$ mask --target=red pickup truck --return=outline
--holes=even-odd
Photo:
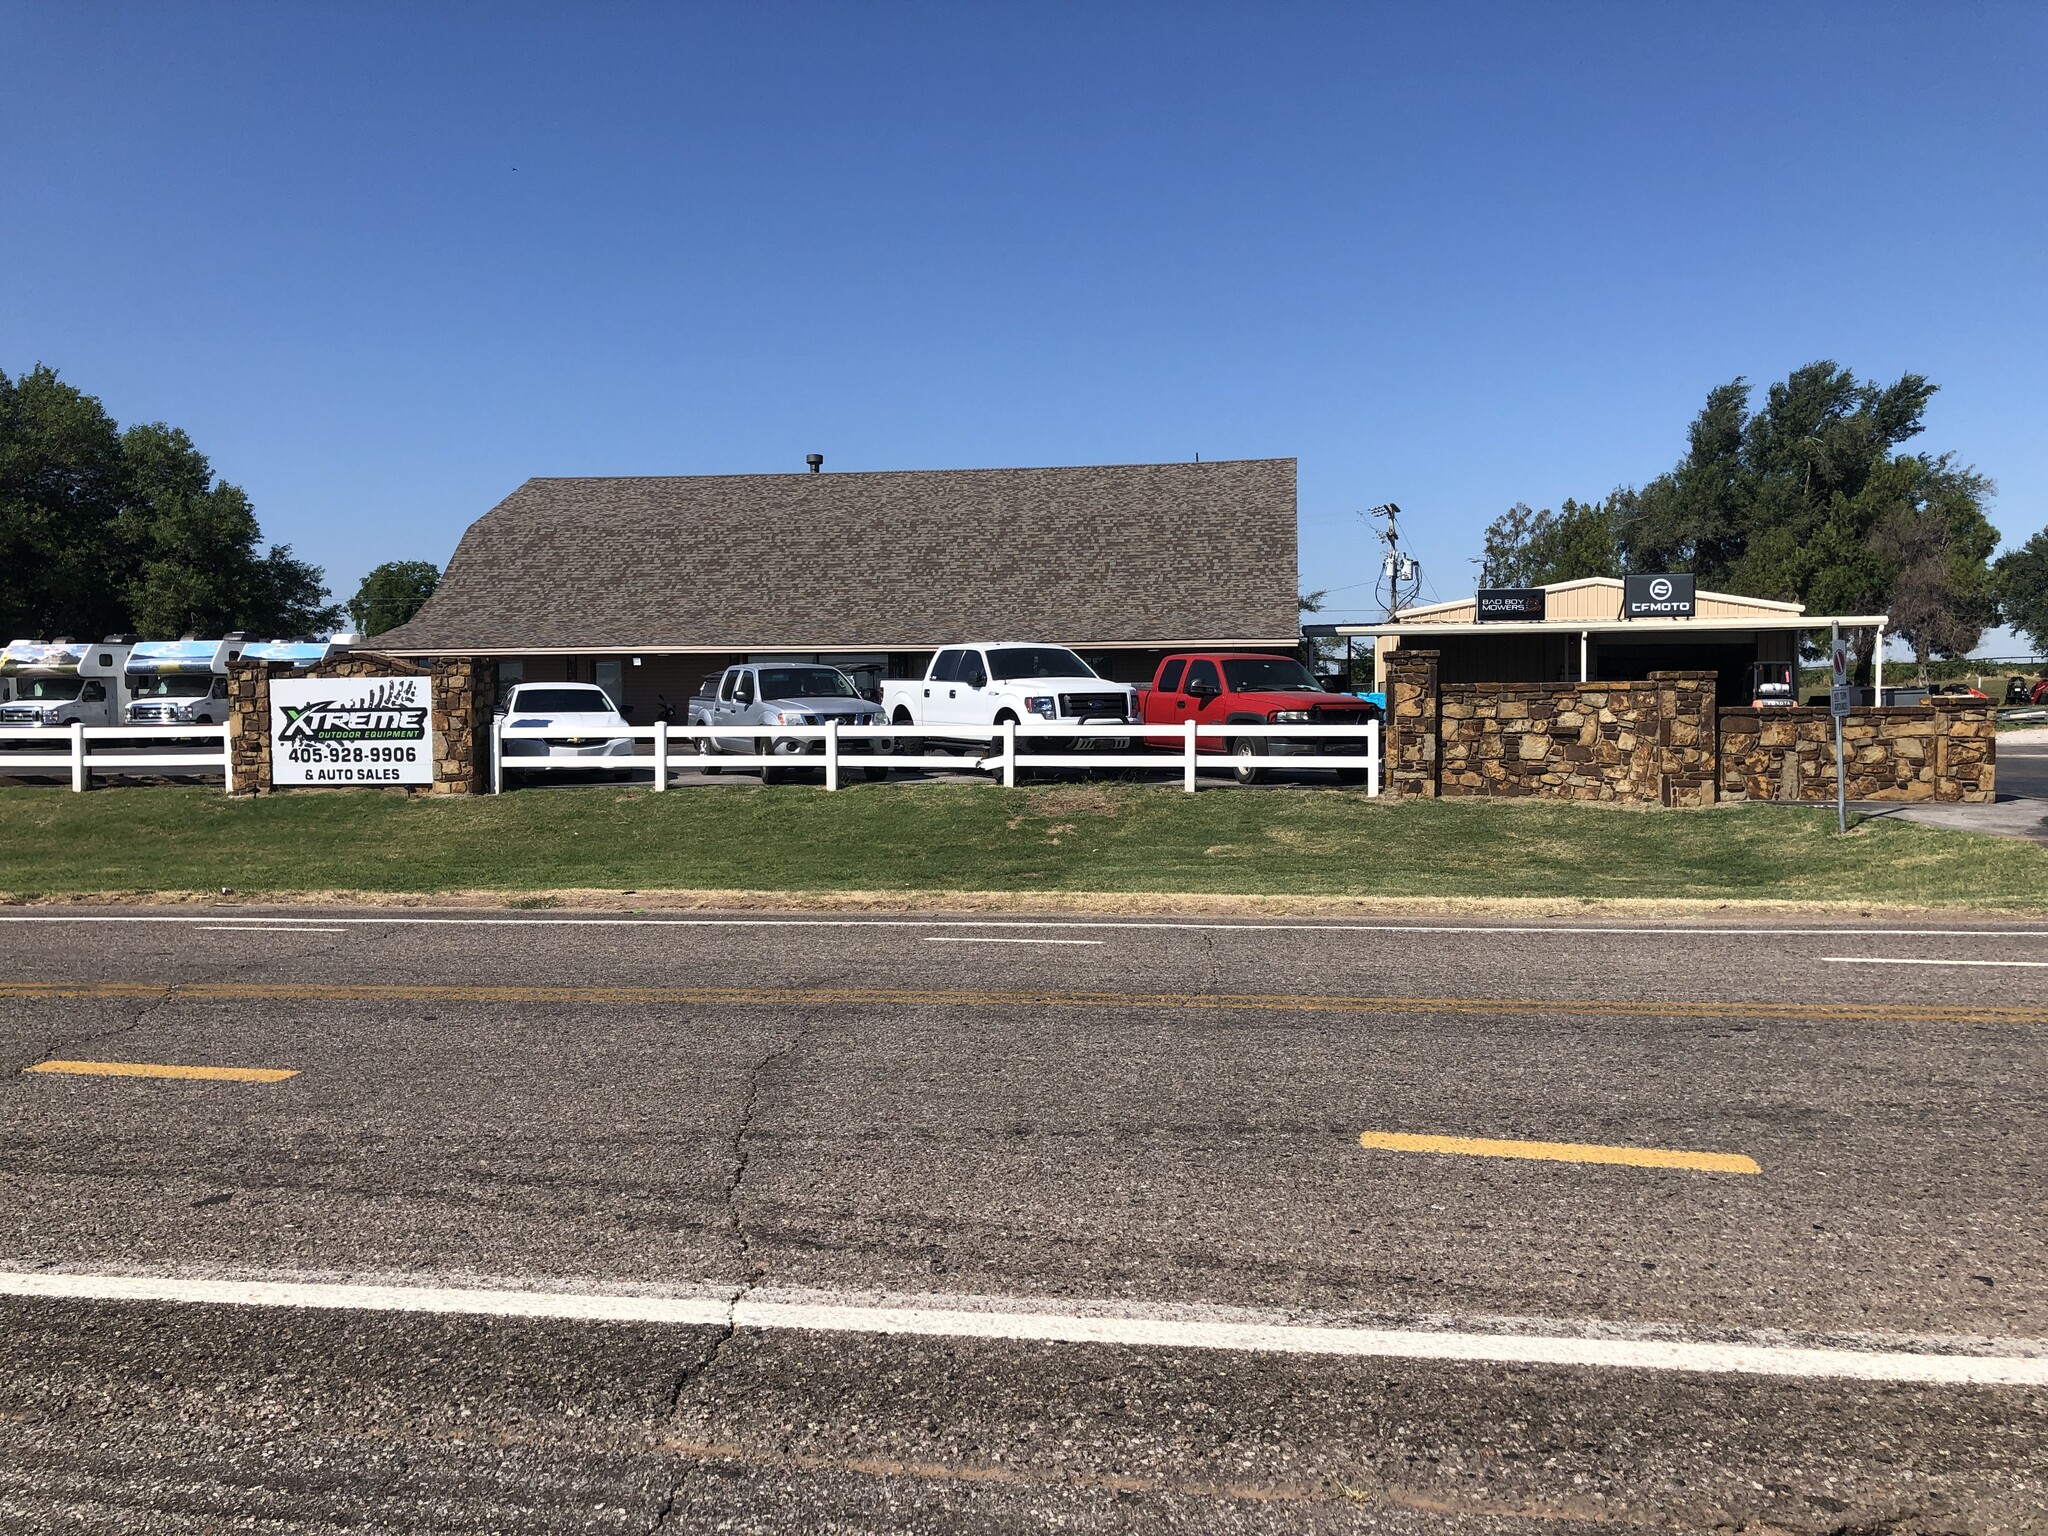
[[[1184,741],[1179,729],[1190,718],[1201,724],[1245,723],[1362,725],[1381,717],[1378,707],[1364,698],[1325,691],[1298,659],[1261,653],[1177,653],[1162,660],[1151,685],[1138,691],[1144,725],[1174,727],[1173,736],[1147,735],[1148,746],[1180,750]],[[1268,756],[1364,755],[1365,744],[1361,738],[1265,737],[1224,738],[1198,737],[1198,752],[1232,753],[1237,781],[1250,785],[1262,779]],[[1365,783],[1364,768],[1335,769],[1341,783]]]

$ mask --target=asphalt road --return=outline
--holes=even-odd
[[[174,914],[0,913],[0,1529],[87,1531],[1223,1530],[1988,1532],[2048,1530],[2047,928],[2019,922],[1905,929],[1873,919],[1786,927],[633,918],[182,910]],[[291,1071],[275,1082],[39,1070],[51,1061]]]

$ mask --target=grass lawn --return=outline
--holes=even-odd
[[[654,794],[644,788],[594,787],[465,799],[406,799],[388,792],[343,790],[232,800],[205,788],[0,789],[0,896],[177,891],[430,893],[438,891],[667,890],[1122,892],[1379,896],[1821,900],[2048,908],[2048,848],[1881,819],[1835,835],[1832,808],[1728,807],[1703,811],[1639,811],[1525,802],[1386,802],[1337,791],[1202,792],[1122,785],[1054,785],[1008,792],[981,785],[893,785],[841,790],[726,785]]]

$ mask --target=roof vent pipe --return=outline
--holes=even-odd
[[[814,452],[806,455],[806,463],[811,473],[820,473],[824,459],[822,454]]]

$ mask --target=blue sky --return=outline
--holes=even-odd
[[[1916,369],[1941,383],[1923,445],[1955,451],[1999,481],[1993,519],[2012,543],[2048,524],[2048,6],[1485,5],[785,3],[651,5],[0,4],[0,368],[48,362],[126,421],[168,419],[253,495],[266,532],[323,565],[340,594],[383,559],[446,559],[465,525],[529,475],[793,471],[815,449],[833,470],[1298,456],[1304,585],[1344,589],[1373,575],[1362,507],[1395,500],[1435,595],[1469,592],[1482,526],[1512,502],[1594,496],[1669,468],[1708,388],[1741,373],[1763,383],[1820,356],[1885,379]],[[1368,608],[1369,584],[1331,600]]]

